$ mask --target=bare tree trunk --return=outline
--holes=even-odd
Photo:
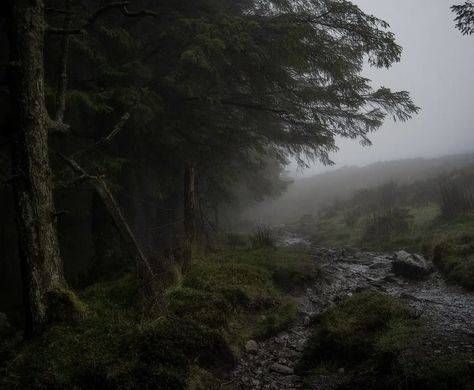
[[[56,89],[56,110],[54,119],[59,123],[63,123],[66,107],[66,97],[68,81],[68,74],[67,74],[69,54],[70,38],[70,34],[64,34],[61,39],[60,50],[60,60],[58,72],[59,77]],[[70,30],[73,18],[72,7],[72,0],[67,0],[66,9],[67,12],[64,21],[64,30]]]
[[[43,11],[43,0],[10,0],[10,14],[8,20],[8,34],[11,53],[9,75],[11,102],[10,131],[12,143],[12,160],[13,174],[16,179],[13,184],[16,203],[24,297],[26,321],[25,334],[30,337],[42,328],[47,318],[48,306],[48,293],[59,287],[64,286],[63,266],[60,254],[55,223],[55,212],[52,189],[52,176],[49,163],[47,118],[49,118],[45,109],[43,55],[45,21]]]
[[[184,174],[184,229],[186,237],[191,243],[195,240],[196,230],[196,208],[197,204],[196,199],[196,187],[195,166],[191,163],[185,163]]]
[[[192,248],[196,239],[196,205],[197,207],[196,198],[196,184],[195,165],[187,161],[184,168],[184,218],[185,250],[183,262],[184,271],[189,266],[192,255]]]

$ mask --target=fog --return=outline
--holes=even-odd
[[[406,90],[410,92],[415,102],[423,110],[415,118],[405,123],[395,123],[388,119],[382,128],[370,137],[374,144],[370,147],[364,147],[354,140],[338,140],[339,152],[331,156],[336,165],[330,168],[324,166],[320,163],[313,164],[311,168],[301,171],[293,163],[292,174],[296,177],[307,176],[324,171],[348,165],[365,165],[373,162],[416,157],[432,157],[472,151],[474,142],[474,71],[474,44],[472,36],[462,36],[453,23],[454,16],[450,9],[453,0],[354,0],[363,10],[388,22],[396,36],[398,42],[404,49],[401,61],[388,70],[368,68],[365,72],[366,77],[370,78],[376,86],[382,85],[397,90]]]

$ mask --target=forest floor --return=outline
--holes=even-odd
[[[340,363],[331,370],[304,372],[300,369],[306,346],[320,315],[346,298],[363,291],[371,291],[395,297],[408,307],[423,324],[423,331],[417,342],[417,348],[424,351],[423,355],[430,360],[452,356],[467,356],[469,369],[474,372],[472,357],[474,357],[474,294],[461,288],[446,285],[438,272],[434,272],[428,279],[414,282],[392,274],[392,254],[388,253],[361,251],[352,248],[330,249],[314,246],[310,248],[316,265],[321,271],[320,278],[297,299],[298,311],[298,319],[285,331],[265,341],[259,342],[256,347],[243,354],[224,389],[286,389],[315,388],[320,389],[353,388],[350,384],[360,373],[360,368]]]

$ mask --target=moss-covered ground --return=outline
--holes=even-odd
[[[124,274],[112,281],[96,284],[80,292],[79,296],[88,315],[55,321],[37,340],[16,344],[12,341],[4,342],[0,350],[0,389],[167,389],[208,389],[219,388],[219,376],[231,368],[243,344],[250,338],[265,337],[281,329],[294,319],[296,312],[291,295],[298,293],[297,289],[311,283],[317,274],[307,252],[299,250],[279,250],[262,248],[253,250],[245,249],[223,250],[211,255],[196,258],[182,281],[167,289],[164,297],[157,301],[152,315],[142,317],[137,310],[137,287],[132,274]]]
[[[473,389],[474,375],[472,364],[474,356],[462,355],[453,355],[434,358],[432,353],[423,348],[420,335],[424,332],[423,323],[414,317],[408,308],[400,301],[385,295],[374,293],[360,293],[343,301],[323,314],[321,318],[314,324],[312,335],[306,348],[300,370],[320,374],[337,373],[342,366],[351,373],[349,381],[340,387],[344,389],[394,389],[421,389],[444,390],[453,389],[466,390]]]

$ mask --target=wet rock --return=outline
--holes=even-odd
[[[276,336],[275,341],[276,342],[280,344],[285,344],[289,339],[289,334],[285,332],[281,332]]]
[[[378,269],[382,269],[388,266],[387,265],[385,262],[386,261],[384,257],[382,261],[382,258],[376,258],[373,260],[377,261],[369,265],[369,269],[377,270]]]
[[[270,371],[278,373],[284,375],[292,375],[294,374],[294,370],[291,368],[282,364],[277,363],[270,365]]]
[[[396,275],[400,275],[409,279],[418,280],[424,279],[428,277],[430,273],[430,268],[427,263],[427,262],[422,256],[415,254],[411,254],[405,251],[400,251],[395,254],[395,258],[392,264],[392,270]]]
[[[252,340],[251,340],[247,342],[245,346],[245,351],[250,354],[256,354],[258,351],[258,345],[256,341]]]

